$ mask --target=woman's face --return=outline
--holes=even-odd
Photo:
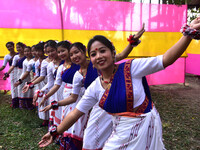
[[[54,59],[58,57],[58,55],[56,49],[57,48],[53,48],[49,46],[46,48],[46,54],[48,55],[49,59]]]
[[[7,44],[6,46],[9,51],[12,52],[14,51],[14,46],[10,44]]]
[[[69,60],[69,56],[68,49],[61,46],[60,45],[57,49],[58,57],[62,60]]]
[[[31,50],[32,56],[35,56],[37,58],[39,56],[36,55],[36,51],[34,47],[32,47]]]
[[[23,53],[24,51],[22,46],[21,48],[21,46],[17,44],[16,47],[16,48],[19,53]]]
[[[114,64],[114,52],[111,52],[111,50],[103,44],[101,42],[97,41],[96,41],[91,45],[90,56],[91,62],[93,63],[94,67],[98,69],[98,70],[102,70],[107,69]]]
[[[41,50],[36,50],[36,55],[40,58],[42,58],[44,56],[44,52]]]
[[[29,58],[32,57],[31,49],[29,48],[25,48],[24,51],[24,55]]]
[[[86,62],[86,57],[85,53],[81,50],[80,50],[75,46],[73,46],[70,50],[69,54],[70,56],[71,61],[74,63],[79,65],[84,63],[85,60]]]

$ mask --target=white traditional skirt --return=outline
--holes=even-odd
[[[19,108],[19,104],[18,93],[18,88],[16,87],[14,87],[14,83],[18,80],[17,71],[18,73],[18,68],[16,67],[15,66],[13,70],[10,74],[11,91],[12,103],[12,105],[13,108]]]
[[[41,102],[46,93],[43,95],[43,97],[38,97],[37,104],[38,102],[37,106],[38,105],[38,115],[40,119],[45,120],[49,120],[49,111],[45,112],[40,112],[39,110],[41,110],[45,108],[46,106],[50,104],[49,99],[47,100],[46,101],[43,106],[39,106]],[[39,85],[40,89],[45,86],[46,82],[44,81],[40,82]]]
[[[63,97],[64,99],[70,96],[70,95],[72,91],[72,84],[68,83],[66,83],[63,91]],[[69,105],[65,105],[67,106],[62,106],[62,114],[61,123],[67,115],[70,110],[67,109],[71,109],[73,108]],[[65,131],[63,135],[64,135],[64,137],[69,135],[72,131],[72,128],[69,128],[69,129]]]
[[[104,145],[103,150],[120,150],[124,149],[129,150],[165,150],[162,137],[162,126],[159,114],[154,106],[151,112],[150,112],[135,118],[119,116],[113,116],[113,130],[111,135]]]
[[[53,123],[54,124],[58,126],[61,122],[62,118],[62,106],[59,106],[57,110],[53,110],[51,113],[51,114],[50,118],[51,116]],[[63,85],[62,83],[59,89],[54,95],[54,100],[59,101],[65,99],[63,97],[64,85],[65,85],[63,81]]]
[[[90,111],[90,116],[88,121],[87,124],[86,128],[84,132],[83,143],[83,150],[99,150],[103,148],[104,144],[109,137],[112,132],[112,126],[113,128],[112,120],[112,116],[98,106],[98,103],[93,106],[91,113]]]

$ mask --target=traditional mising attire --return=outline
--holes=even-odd
[[[72,90],[72,84],[74,75],[76,71],[80,69],[80,66],[72,63],[71,65],[66,68],[63,64],[59,66],[58,70],[57,71],[56,80],[54,84],[59,85],[61,86],[63,83],[63,81],[65,85],[64,87],[63,94],[63,98],[66,98],[71,95],[70,94]],[[60,142],[60,149],[69,149],[73,147],[72,141],[70,136],[72,132],[72,128],[69,129],[63,133],[63,137]],[[62,115],[61,122],[69,112],[72,111],[74,107],[72,106],[75,104],[69,104],[71,105],[63,106],[62,109]]]
[[[13,59],[12,66],[15,66],[14,71],[15,72],[14,77],[16,80],[15,82],[19,79],[22,73],[23,63],[23,62],[26,58],[25,56],[21,58],[20,59],[19,55],[15,55]],[[22,108],[24,108],[23,102],[21,98],[20,99],[22,92],[22,88],[20,85],[14,89],[17,89],[17,92],[15,93],[17,96],[17,98],[13,100],[13,107],[15,108],[19,108],[17,107]]]
[[[22,93],[22,88],[24,87],[25,83],[31,80],[30,75],[30,73],[27,78],[23,80],[23,82],[18,86],[19,88],[19,100],[21,104],[22,108],[27,109],[32,109],[35,107],[32,105],[33,95],[33,90],[31,89],[26,92],[27,93]],[[28,67],[28,64],[29,62],[26,58],[23,62],[23,68],[20,78],[21,79],[23,74],[25,73]]]
[[[16,74],[17,69],[16,67],[11,71],[10,76],[11,91],[12,103],[12,107],[14,108],[18,108],[19,106],[18,101],[17,103],[18,99],[18,93],[17,88],[14,87],[14,83],[19,79],[15,78],[17,77]],[[13,58],[10,54],[6,54],[8,55],[5,55],[3,65],[4,66],[8,65],[7,64],[8,62],[10,67],[11,66],[13,61],[14,55]]]
[[[144,150],[148,149],[151,150],[161,150],[165,149],[162,140],[162,128],[160,119],[159,115],[154,106],[150,98],[143,87],[143,77],[149,74],[159,71],[163,69],[162,56],[148,58],[140,59],[136,59],[119,65],[117,70],[113,78],[111,87],[105,90],[101,85],[100,78],[97,78],[88,88],[85,93],[85,94],[77,105],[76,108],[82,112],[86,112],[88,110],[98,101],[100,106],[105,110],[112,115],[113,121],[113,129],[112,133],[109,138],[104,145],[103,149],[108,150],[116,149],[139,150],[137,149]],[[96,95],[100,92],[99,96]],[[99,89],[95,88],[98,87]]]

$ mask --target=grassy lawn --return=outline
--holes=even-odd
[[[166,149],[171,150],[200,150],[200,117],[199,104],[198,100],[194,101],[190,98],[182,97],[180,91],[178,95],[175,89],[169,89],[159,90],[163,87],[152,87],[151,90],[153,99],[157,109],[159,112],[162,120],[163,130],[163,134],[164,142]],[[12,109],[9,107],[9,103],[4,101],[9,101],[9,95],[3,95],[1,92],[0,97],[0,149],[8,150],[13,149],[28,150],[39,149],[37,145],[38,141],[40,141],[41,137],[47,132],[47,128],[40,128],[41,120],[39,120],[37,115],[35,111],[22,110],[18,109]],[[54,144],[45,149],[58,149],[58,146]],[[190,92],[189,89],[181,88],[179,88],[183,93]]]
[[[7,150],[35,150],[39,149],[37,145],[41,138],[47,131],[47,127],[39,127],[39,126],[42,122],[38,117],[35,110],[27,110],[13,109],[8,105],[11,105],[4,101],[8,101],[9,95],[6,95],[0,94],[0,149]],[[54,144],[45,149],[52,150],[58,149],[60,148],[56,145]]]

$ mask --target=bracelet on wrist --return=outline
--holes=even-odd
[[[58,142],[60,138],[60,136],[57,131],[57,125],[52,125],[50,128],[50,135],[53,136],[53,140],[56,142]]]
[[[22,79],[19,79],[18,81],[21,85],[23,81],[22,80]]]
[[[39,90],[38,90],[34,93],[36,93],[38,97],[43,97],[44,94],[42,94],[44,93]]]
[[[4,72],[4,76],[8,78],[9,76],[10,75],[6,72],[5,74]]]
[[[135,47],[142,42],[141,41],[141,40],[134,38],[134,36],[136,36],[131,34],[127,39],[127,40],[131,46]]]
[[[180,32],[183,33],[184,36],[188,36],[193,39],[199,40],[200,38],[200,30],[198,30],[190,28],[190,26],[186,24],[181,28]]]
[[[51,102],[51,106],[53,110],[58,110],[58,106],[59,108],[58,103],[58,102],[54,100],[54,101]]]
[[[27,83],[28,84],[30,89],[33,89],[34,87],[34,85],[31,81],[29,84]]]

